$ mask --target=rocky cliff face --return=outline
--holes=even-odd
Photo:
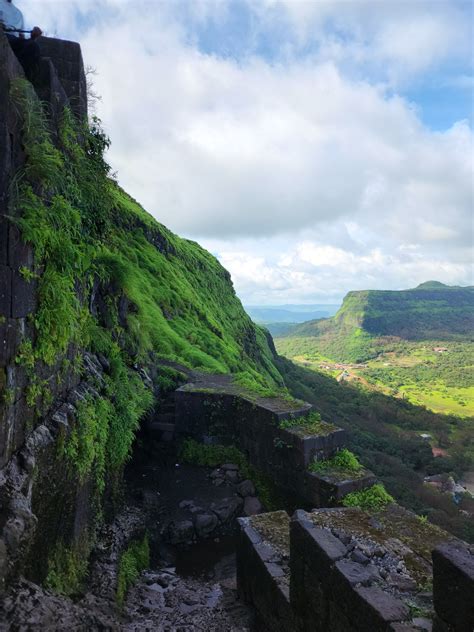
[[[93,545],[95,530],[118,497],[121,474],[142,418],[153,411],[158,396],[178,378],[172,368],[160,368],[160,357],[219,373],[234,373],[245,385],[267,393],[283,384],[265,333],[250,322],[235,294],[228,274],[215,259],[196,244],[182,240],[157,223],[111,179],[102,155],[109,141],[98,127],[87,125],[86,85],[80,47],[75,43],[43,38],[41,42],[42,60],[32,85],[27,81],[5,37],[0,32],[0,517],[0,578],[2,588],[21,573],[35,581],[45,581],[54,587],[72,590]]]

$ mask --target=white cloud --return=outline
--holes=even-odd
[[[284,251],[277,251],[271,240],[266,243],[265,251],[259,258],[254,255],[255,245],[251,243],[237,252],[230,250],[220,253],[217,242],[211,244],[222,262],[231,273],[237,291],[246,304],[299,302],[312,303],[323,301],[339,301],[348,289],[404,289],[413,287],[429,279],[435,279],[450,284],[472,284],[473,280],[468,265],[464,262],[458,263],[435,254],[428,256],[415,245],[408,245],[397,248],[374,247],[358,253],[319,242],[313,237],[302,241],[295,239],[288,243]],[[228,244],[221,245],[228,248]]]
[[[196,46],[198,25],[225,24],[229,13],[227,2],[172,3],[111,0],[77,0],[37,2],[21,0],[29,21],[81,41],[86,62],[98,68],[97,91],[104,97],[99,111],[113,142],[110,159],[122,185],[166,226],[208,244],[233,274],[238,291],[251,303],[325,296],[340,297],[346,290],[367,287],[408,287],[430,278],[452,283],[469,282],[469,266],[472,260],[472,133],[467,123],[460,121],[444,132],[433,132],[423,125],[416,106],[394,93],[392,89],[412,80],[428,69],[467,55],[470,25],[458,2],[299,2],[247,1],[253,11],[255,36],[290,23],[281,54],[269,60],[246,49],[239,58],[206,54]],[[307,55],[295,54],[310,43],[316,44]]]

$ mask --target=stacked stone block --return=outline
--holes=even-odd
[[[432,554],[433,564],[433,579],[434,605],[436,613],[434,632],[472,632],[474,628],[474,548],[458,542],[445,544],[434,549]]]
[[[237,564],[237,578],[240,597],[255,606],[258,616],[267,628],[280,632],[287,632],[295,629],[295,622],[289,599],[289,551],[276,546],[268,538],[264,538],[254,520],[247,518],[238,518],[240,529],[239,534]],[[273,514],[280,524],[283,522],[289,530],[289,519],[284,510]]]
[[[474,628],[474,557],[469,546],[436,527],[420,523],[414,514],[395,504],[376,514],[368,514],[356,508],[319,509],[309,513],[298,509],[291,519],[282,517],[283,511],[239,520],[240,532],[237,551],[238,585],[241,596],[254,606],[270,631],[290,630],[297,632],[412,632],[416,630],[432,630],[436,632],[471,632]],[[427,542],[434,546],[432,567],[427,558]],[[278,546],[274,542],[273,531],[278,532]],[[285,527],[289,532],[289,538],[281,535]]]
[[[346,444],[347,434],[343,429],[331,427],[317,435],[294,428],[280,428],[281,421],[289,418],[304,419],[311,411],[311,406],[307,404],[296,410],[282,406],[279,408],[265,400],[252,401],[243,395],[195,388],[190,384],[176,390],[176,433],[182,436],[190,436],[199,441],[212,441],[236,445],[246,455],[251,465],[268,474],[279,488],[292,495],[296,503],[311,507],[334,505],[347,493],[369,487],[376,480],[370,472],[356,478],[340,481],[307,470],[314,460],[328,459]]]

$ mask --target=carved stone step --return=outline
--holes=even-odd
[[[162,423],[175,424],[175,414],[173,413],[157,413],[159,414],[155,415],[151,423],[153,424],[156,423]]]
[[[174,423],[170,423],[158,421],[155,421],[151,423],[150,422],[149,429],[151,432],[174,432],[175,428],[175,424]]]

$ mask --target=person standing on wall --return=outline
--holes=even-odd
[[[7,31],[7,36],[10,41],[13,39],[19,39],[14,33],[21,33],[24,29],[24,23],[23,16],[20,10],[12,4],[12,0],[0,0],[0,22],[5,30]]]
[[[5,31],[10,43],[12,49],[22,66],[28,79],[32,81],[38,69],[40,57],[40,49],[37,40],[42,34],[41,28],[35,26],[30,33],[30,39],[24,39],[24,32],[25,34],[23,16],[20,10],[12,4],[12,0],[0,0],[0,23]]]

